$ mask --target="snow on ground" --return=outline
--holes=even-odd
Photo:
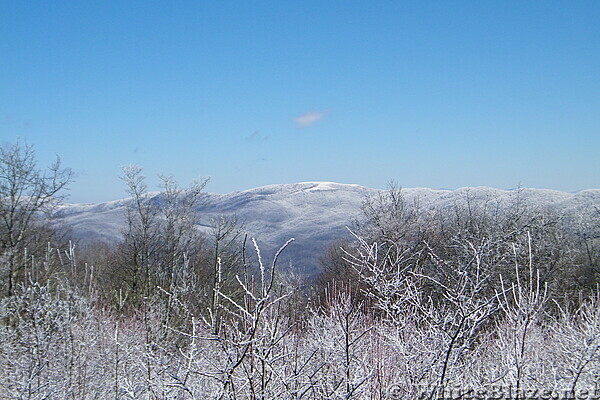
[[[368,196],[376,195],[378,190],[351,184],[343,184],[331,182],[301,182],[303,183],[270,185],[244,191],[221,194],[204,193],[203,205],[199,209],[202,230],[210,232],[211,220],[221,215],[237,217],[251,237],[256,237],[264,256],[271,257],[277,249],[291,237],[297,239],[289,248],[283,262],[292,262],[297,268],[311,274],[319,268],[318,258],[333,240],[348,235],[346,227],[359,217],[361,205]],[[474,201],[498,201],[502,204],[508,204],[518,195],[525,201],[533,203],[542,209],[551,208],[570,218],[575,218],[585,209],[593,206],[600,207],[600,188],[571,193],[542,189],[503,190],[486,187],[475,187],[452,190],[439,190],[424,188],[408,188],[402,190],[407,201],[418,201],[421,207],[447,209],[467,199]],[[64,204],[58,212],[59,220],[71,228],[74,236],[84,242],[99,240],[109,243],[119,242],[124,224],[125,207],[129,199],[122,199],[100,204]]]

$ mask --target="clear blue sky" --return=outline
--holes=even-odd
[[[183,186],[196,177],[211,177],[207,190],[221,193],[275,183],[324,180],[384,188],[390,179],[405,187],[451,188],[484,185],[502,188],[539,187],[571,191],[600,187],[600,1],[294,1],[99,1],[57,2],[4,0],[0,2],[0,143],[13,143],[17,138],[34,146],[41,164],[48,164],[56,154],[78,174],[69,201],[96,202],[124,197],[119,166],[130,164],[142,165],[152,187],[157,173],[173,175]]]

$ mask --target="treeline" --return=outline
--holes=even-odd
[[[442,208],[425,207],[416,199],[407,201],[399,188],[391,186],[388,190],[366,200],[362,208],[362,215],[351,229],[353,239],[340,242],[331,247],[323,259],[324,272],[321,281],[325,285],[332,280],[343,280],[358,293],[367,293],[371,281],[400,268],[403,277],[420,277],[419,290],[434,298],[440,297],[439,288],[453,285],[457,274],[481,281],[479,290],[483,296],[492,296],[502,290],[502,282],[515,282],[528,272],[528,265],[533,265],[539,277],[539,283],[547,288],[549,296],[572,305],[577,305],[582,293],[591,293],[597,289],[600,276],[600,204],[591,204],[581,214],[574,216],[555,209],[543,208],[525,199],[520,190],[513,191],[507,200],[490,196],[478,197],[467,191],[464,198]],[[363,268],[366,244],[375,248],[368,250],[368,257],[375,258],[381,271],[368,271]],[[363,252],[352,251],[358,242]]]
[[[150,196],[140,167],[125,167],[122,178],[129,197],[122,240],[115,247],[99,243],[81,248],[67,232],[52,224],[52,213],[72,178],[71,171],[61,167],[59,160],[47,170],[38,169],[32,147],[15,144],[0,151],[0,240],[2,296],[0,303],[0,399],[343,399],[507,397],[524,398],[533,393],[574,398],[600,390],[600,315],[598,287],[600,260],[600,210],[593,205],[575,220],[526,202],[517,190],[510,201],[469,196],[445,210],[427,207],[406,198],[395,186],[365,201],[361,215],[350,227],[350,238],[333,245],[322,258],[323,274],[309,280],[285,270],[276,262],[279,254],[294,243],[285,243],[273,260],[264,260],[256,243],[244,234],[243,226],[233,219],[215,219],[211,235],[201,235],[196,228],[204,180],[182,189],[170,177],[162,177],[161,196]]]

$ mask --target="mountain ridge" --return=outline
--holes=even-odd
[[[198,207],[200,219],[198,229],[210,232],[211,220],[221,215],[237,217],[251,237],[255,237],[265,257],[272,256],[277,249],[291,237],[296,239],[294,243],[286,252],[288,256],[285,260],[292,263],[304,272],[313,273],[319,270],[319,259],[328,245],[336,239],[349,236],[346,227],[360,217],[362,203],[368,198],[384,191],[353,184],[345,184],[333,182],[301,182],[289,184],[277,184],[224,194],[202,193],[202,205]],[[406,201],[416,201],[425,208],[449,209],[459,202],[468,198],[474,201],[498,200],[506,203],[517,195],[538,207],[555,209],[570,218],[575,218],[590,207],[600,207],[600,189],[588,189],[573,193],[547,189],[522,188],[509,190],[481,186],[454,189],[406,188],[401,189]],[[130,197],[102,203],[62,204],[57,212],[58,221],[71,229],[74,237],[83,242],[101,241],[113,244],[119,242],[124,224],[125,207]],[[152,198],[160,197],[160,192],[147,193]]]

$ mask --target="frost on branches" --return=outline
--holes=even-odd
[[[3,398],[28,399],[58,398],[91,399],[355,399],[413,398],[425,392],[435,397],[459,388],[480,393],[500,387],[513,388],[513,396],[537,389],[560,391],[574,396],[584,390],[598,390],[600,371],[600,312],[597,294],[581,300],[575,309],[550,296],[532,257],[524,265],[514,256],[515,280],[505,281],[494,291],[485,290],[489,276],[483,273],[481,247],[470,245],[471,263],[449,264],[430,251],[431,269],[421,269],[399,248],[382,250],[356,236],[356,247],[347,251],[347,260],[356,270],[363,286],[353,290],[341,284],[331,283],[320,301],[310,300],[301,313],[290,310],[298,290],[278,269],[277,260],[266,264],[254,242],[255,269],[247,265],[246,272],[235,276],[237,290],[222,291],[217,277],[216,301],[205,309],[195,309],[175,292],[159,288],[141,309],[128,308],[128,300],[123,294],[112,301],[99,298],[87,272],[85,289],[71,282],[73,266],[54,248],[38,269],[54,269],[54,277],[42,283],[32,279],[18,286],[12,296],[3,298],[0,310],[1,329],[0,388]],[[525,236],[523,252],[530,253],[531,235]],[[163,317],[167,309],[173,317],[168,321]]]

